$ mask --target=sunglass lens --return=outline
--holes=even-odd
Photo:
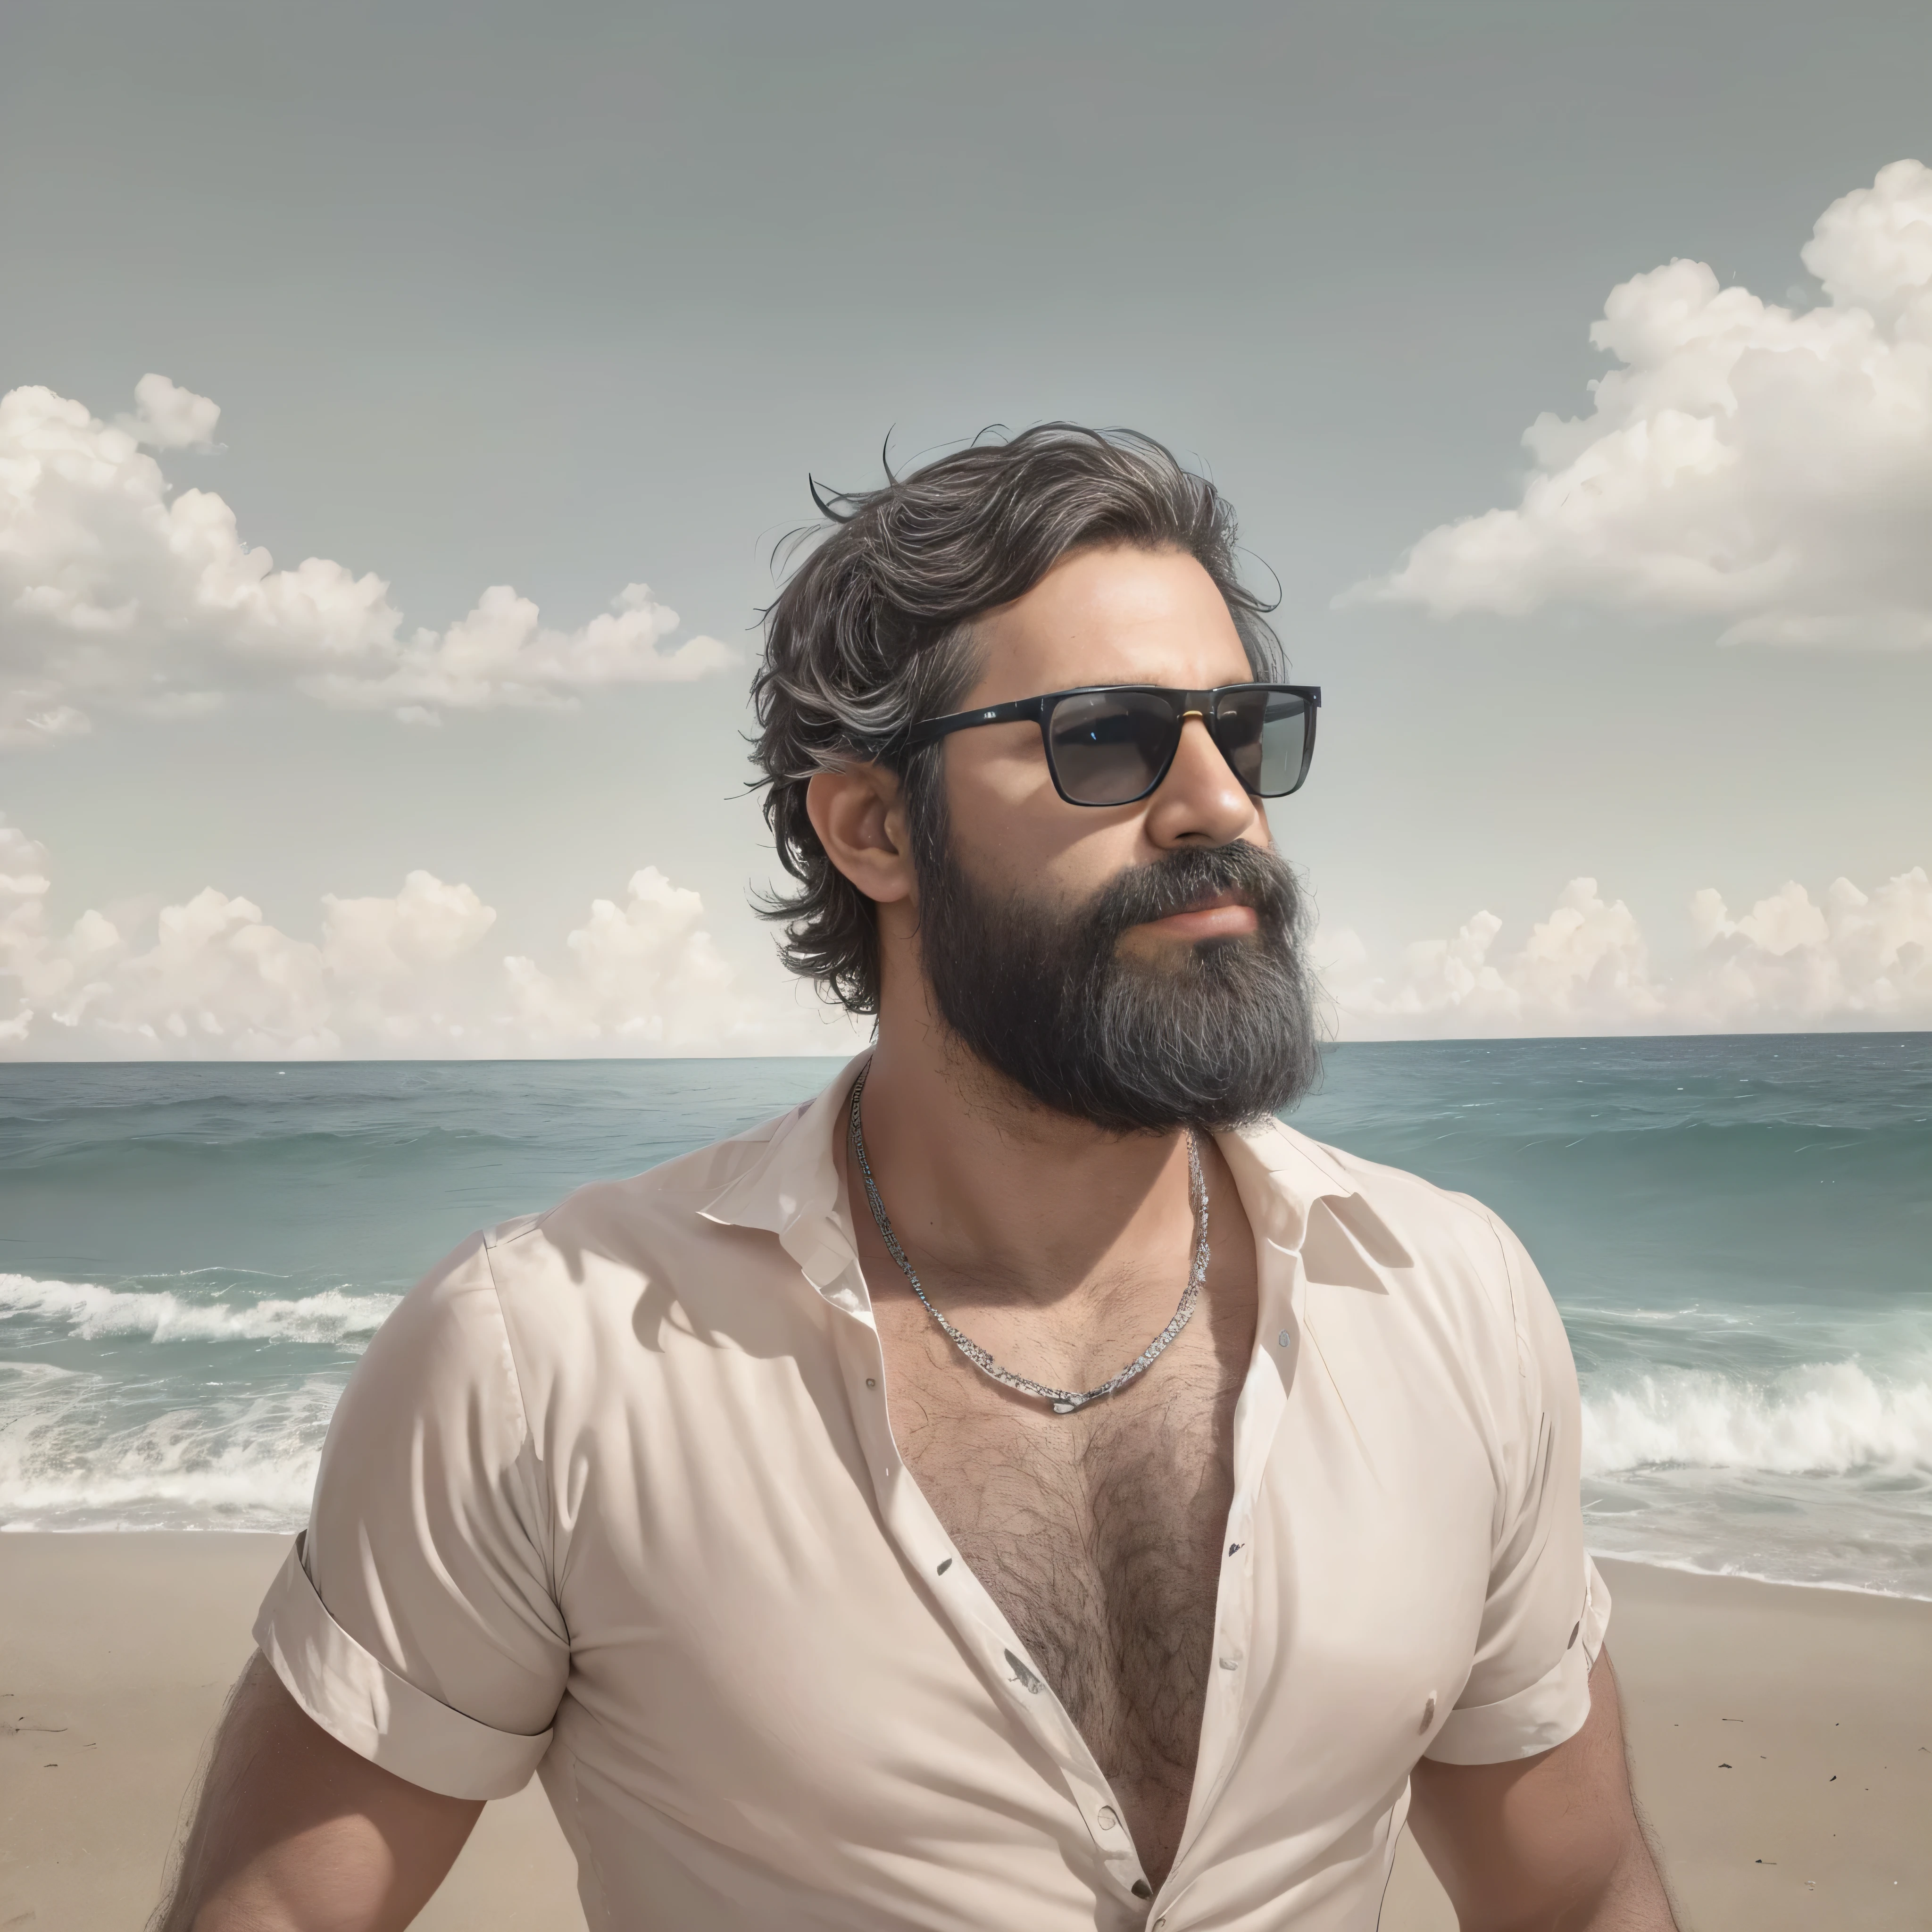
[[[1310,712],[1306,700],[1291,692],[1272,687],[1257,686],[1226,694],[1219,704],[1216,736],[1234,772],[1250,792],[1264,797],[1282,796],[1297,789],[1304,774]]]
[[[1159,693],[1126,691],[1097,691],[1073,694],[1056,704],[1048,722],[1048,738],[1053,766],[1061,789],[1070,799],[1089,806],[1130,803],[1148,793],[1172,756],[1179,731],[1174,706]]]

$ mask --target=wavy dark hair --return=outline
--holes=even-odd
[[[1264,603],[1239,580],[1234,512],[1210,481],[1186,470],[1164,446],[1140,434],[1050,422],[1009,436],[994,433],[869,491],[812,493],[826,521],[794,534],[790,550],[805,555],[765,614],[765,649],[752,690],[759,729],[752,756],[780,863],[797,887],[764,896],[760,914],[786,925],[782,954],[789,967],[854,1015],[877,1014],[880,990],[875,906],[832,864],[808,818],[806,788],[814,773],[862,760],[883,762],[901,777],[915,837],[944,838],[944,812],[934,810],[940,745],[908,749],[902,740],[913,723],[956,707],[976,674],[973,620],[1022,596],[1073,552],[1112,545],[1186,552],[1200,562],[1222,592],[1257,678],[1279,678],[1283,657]]]

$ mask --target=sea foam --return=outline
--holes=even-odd
[[[1757,1382],[1702,1370],[1666,1369],[1586,1388],[1582,1408],[1582,1474],[1598,1477],[1660,1466],[1802,1474],[1847,1474],[1863,1470],[1932,1470],[1932,1378],[1911,1372],[1880,1380],[1857,1361],[1843,1361],[1795,1368]]]
[[[308,1376],[267,1392],[164,1408],[138,1420],[124,1419],[100,1376],[44,1364],[0,1361],[0,1528],[226,1528],[284,1531],[298,1527],[306,1515],[323,1438],[342,1385],[334,1376]]]
[[[153,1341],[285,1340],[332,1344],[364,1339],[373,1334],[400,1298],[394,1295],[355,1294],[332,1288],[297,1299],[201,1302],[170,1290],[122,1289],[92,1283],[40,1280],[18,1274],[0,1274],[0,1316],[34,1316],[63,1324],[79,1340],[143,1336]]]

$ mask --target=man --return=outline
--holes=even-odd
[[[1372,1928],[1405,1816],[1471,1928],[1666,1928],[1672,1922],[1630,1808],[1604,1629],[1609,1601],[1582,1548],[1574,1371],[1553,1306],[1522,1247],[1479,1205],[1310,1142],[1274,1120],[1317,1066],[1298,898],[1266,815],[1306,774],[1319,693],[1286,682],[1261,608],[1237,580],[1227,507],[1156,444],[1054,425],[969,449],[828,509],[834,523],[772,607],[757,691],[770,817],[789,872],[788,960],[877,1027],[877,1045],[815,1102],[751,1132],[470,1242],[418,1286],[370,1347],[332,1426],[309,1528],[266,1601],[165,1924],[215,1931],[404,1926],[447,1870],[482,1806],[540,1773],[579,1859],[585,1911],[596,1928]]]

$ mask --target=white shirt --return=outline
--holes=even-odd
[[[591,1928],[748,1932],[929,1928],[956,1932],[1339,1928],[1372,1932],[1417,1756],[1478,1763],[1540,1753],[1580,1728],[1610,1603],[1581,1542],[1577,1386],[1559,1317],[1521,1245],[1478,1204],[1270,1124],[1219,1141],[1257,1241],[1259,1320],[1234,1427],[1234,1481],[1193,1795],[1172,1873],[1154,1898],[1106,1778],[1006,1618],[954,1546],[895,1448],[881,1354],[834,1156],[854,1067],[816,1100],[767,1125],[467,1242],[407,1295],[369,1347],[331,1426],[309,1527],[262,1605],[256,1639],[298,1702],[345,1744],[410,1781],[458,1797],[503,1796],[539,1773],[576,1853]]]

